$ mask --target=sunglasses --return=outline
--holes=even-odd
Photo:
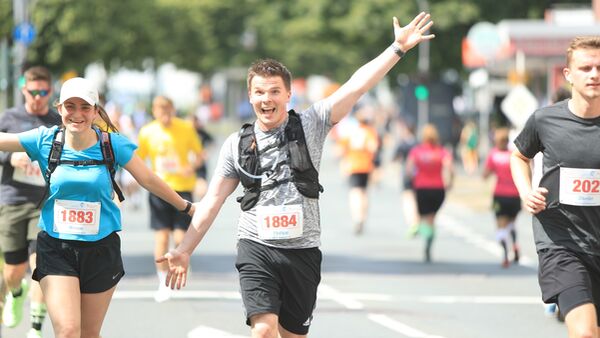
[[[41,97],[47,97],[45,96],[49,95],[49,90],[26,90],[34,97],[38,95]]]

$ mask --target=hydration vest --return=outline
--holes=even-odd
[[[115,162],[114,155],[110,139],[110,133],[101,130],[101,147],[103,158],[102,160],[79,160],[75,161],[69,160],[60,160],[64,144],[65,138],[64,128],[58,128],[54,135],[52,146],[48,159],[48,166],[44,174],[44,178],[46,182],[46,191],[39,204],[43,201],[49,190],[51,176],[59,164],[78,166],[107,165],[106,166],[110,174],[112,186],[118,197],[120,202],[124,201],[124,197],[122,192],[116,182],[115,177],[116,171],[114,165]]]
[[[283,143],[274,145],[281,149],[283,145],[288,144],[288,164],[291,170],[291,177],[275,181],[266,185],[262,186],[262,177],[256,178],[266,172],[260,165],[260,156],[254,131],[254,124],[244,124],[239,133],[238,152],[239,156],[238,163],[243,170],[240,174],[240,180],[244,188],[244,195],[237,198],[243,211],[249,210],[257,204],[261,191],[270,190],[291,180],[302,195],[309,198],[319,198],[319,192],[323,192],[323,187],[319,184],[318,173],[311,161],[302,126],[300,116],[293,110],[289,110],[288,115],[288,122],[285,128]],[[246,175],[243,171],[250,173],[253,177]]]

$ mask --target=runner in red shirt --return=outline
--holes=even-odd
[[[493,207],[496,217],[497,225],[496,238],[502,247],[504,252],[502,264],[505,268],[509,266],[508,251],[508,242],[510,237],[512,241],[512,247],[514,254],[513,260],[516,264],[519,260],[519,248],[516,238],[515,220],[518,213],[521,209],[521,205],[519,193],[512,178],[510,167],[510,157],[512,152],[508,150],[509,132],[507,128],[499,128],[495,131],[494,140],[495,146],[489,153],[485,163],[485,168],[482,176],[487,179],[490,175],[495,175],[497,179],[493,195]]]
[[[431,262],[431,249],[435,233],[434,228],[434,219],[444,200],[445,196],[445,192],[452,184],[454,173],[452,163],[452,156],[447,150],[440,145],[438,132],[435,126],[431,124],[428,124],[423,127],[421,134],[421,143],[411,149],[408,156],[407,163],[407,172],[414,174],[413,182],[419,215],[419,233],[425,240],[425,262]]]

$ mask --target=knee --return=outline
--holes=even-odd
[[[18,284],[25,275],[26,269],[26,262],[24,263],[14,265],[6,264],[5,264],[3,273],[4,277],[10,286],[11,285],[16,283]]]
[[[73,323],[73,324],[60,325],[60,326],[54,328],[55,333],[56,337],[65,338],[76,338],[83,337],[81,334],[81,330],[79,326]]]
[[[256,324],[252,329],[252,338],[276,338],[278,337],[278,333],[276,328],[265,324]]]
[[[572,338],[598,338],[598,335],[597,328],[592,325],[588,325],[585,323],[579,323],[575,325],[572,325],[569,329],[569,337]]]

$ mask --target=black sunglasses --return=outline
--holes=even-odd
[[[45,96],[49,95],[49,90],[26,90],[34,97],[38,95],[41,97],[47,97]]]

